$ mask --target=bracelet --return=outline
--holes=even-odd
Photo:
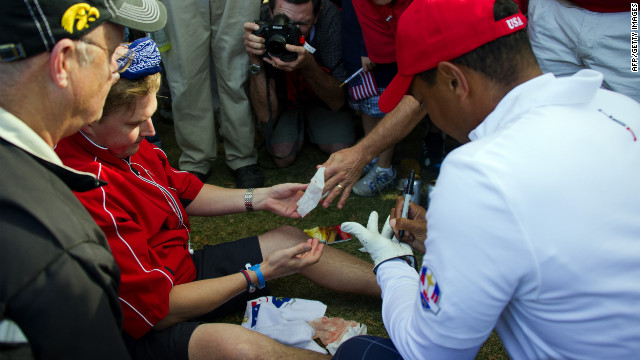
[[[244,201],[245,207],[248,212],[251,211],[253,211],[253,204],[252,206],[253,194],[254,188],[247,188],[244,195]]]
[[[245,277],[248,284],[248,289],[246,290],[250,293],[252,293],[256,291],[256,286],[252,284],[250,277],[246,271],[247,270],[241,270],[241,271]]]
[[[261,270],[260,269],[260,264],[257,264],[252,266],[248,269],[253,271],[257,274],[259,281],[258,289],[262,289],[266,286],[265,279]]]

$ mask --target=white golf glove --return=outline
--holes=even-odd
[[[407,261],[411,266],[415,268],[415,258],[411,246],[405,243],[400,243],[394,236],[393,230],[389,224],[389,216],[386,220],[381,233],[378,232],[378,212],[372,211],[369,217],[367,228],[356,222],[346,222],[341,224],[341,229],[345,232],[355,235],[373,259],[374,263],[374,273],[377,273],[377,268],[381,263],[391,259],[401,258]]]

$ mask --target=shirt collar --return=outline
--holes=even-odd
[[[0,107],[0,132],[0,137],[29,153],[39,158],[59,166],[63,166],[61,160],[50,146],[32,129],[25,123],[12,114]]]
[[[518,119],[524,114],[530,112],[531,109],[543,106],[581,104],[591,101],[602,84],[603,75],[595,70],[582,70],[570,77],[556,78],[553,74],[549,73],[536,77],[514,88],[500,101],[496,107],[469,135],[470,140],[474,141],[494,133],[505,126]]]
[[[8,142],[32,155],[41,165],[47,168],[57,176],[73,191],[87,191],[106,184],[106,183],[96,179],[95,175],[89,173],[78,171],[64,165],[61,160],[52,148],[32,129],[25,123],[12,114],[0,107],[0,136]]]

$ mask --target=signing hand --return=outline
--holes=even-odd
[[[280,277],[299,272],[301,270],[306,267],[314,264],[318,262],[322,254],[325,245],[319,242],[317,238],[312,239],[308,239],[306,243],[302,243],[291,248],[278,250],[268,256],[261,265],[261,269],[266,279],[271,279]]]
[[[390,224],[394,231],[397,239],[399,230],[405,230],[403,238],[399,240],[410,245],[416,250],[424,254],[426,250],[424,243],[427,233],[426,210],[420,206],[410,202],[407,218],[402,218],[402,211],[404,200],[404,196],[398,196],[396,199],[396,206],[391,211],[391,216]]]

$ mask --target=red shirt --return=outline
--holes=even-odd
[[[121,281],[119,296],[124,316],[124,330],[135,338],[141,337],[169,313],[169,292],[174,285],[191,282],[195,279],[196,270],[188,250],[188,244],[190,228],[187,215],[181,200],[193,200],[204,185],[192,174],[179,171],[171,167],[164,152],[146,141],[142,141],[138,152],[127,160],[114,157],[108,150],[93,143],[80,132],[61,141],[55,149],[65,165],[81,171],[93,173],[101,180],[108,182],[106,186],[76,195],[106,235],[114,257],[121,271]]]
[[[353,0],[353,5],[361,27],[363,37],[369,58],[376,63],[391,63],[396,62],[396,58],[395,39],[397,26],[399,18],[406,8],[411,4],[412,0],[396,0],[393,6],[387,5],[380,6],[375,4],[370,0]]]

